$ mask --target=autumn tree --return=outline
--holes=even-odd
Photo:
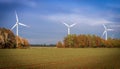
[[[12,31],[8,30],[10,29],[0,28],[0,48],[15,48],[15,43],[16,41],[15,36]]]
[[[16,48],[29,48],[30,46],[28,40],[24,38],[22,38],[18,36],[16,36],[16,41],[18,42],[15,42],[19,45],[17,45],[18,47]]]
[[[57,48],[63,48],[62,42],[60,41],[56,44]]]
[[[82,34],[78,35],[72,34],[74,35],[69,35],[64,38],[63,44],[65,48],[83,48],[88,47],[86,48],[91,47],[95,48],[102,47],[106,47],[111,48],[116,47],[120,47],[120,39],[114,39],[108,38],[108,40],[106,40],[98,36],[94,35],[86,35]]]
[[[68,36],[64,38],[64,45],[66,48],[70,48],[74,47],[75,43],[74,45],[75,41],[75,36],[77,35],[68,35]]]
[[[18,36],[15,36],[13,32],[11,30],[4,28],[0,28],[0,48],[4,49],[5,48],[18,48],[29,47],[29,44],[27,40],[22,38]],[[18,45],[17,47],[17,43],[18,41]]]

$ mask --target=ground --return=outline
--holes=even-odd
[[[33,47],[29,49],[0,49],[0,68],[7,69],[24,69],[28,68],[35,69],[120,69],[120,48],[57,48],[53,47],[49,48],[39,47]]]

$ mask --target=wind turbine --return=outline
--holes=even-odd
[[[19,27],[18,29],[19,25],[23,26],[28,27],[28,26],[24,24],[19,22],[18,16],[15,10],[16,19],[16,23],[15,24],[11,29],[11,30],[15,28],[16,26],[16,36],[20,36],[17,34],[19,33],[18,31]],[[16,40],[17,46],[18,48],[18,39]]]
[[[63,23],[68,29],[68,36],[70,33],[70,28],[76,25],[76,23],[69,25],[67,23],[63,22]]]
[[[107,29],[107,27],[103,24],[104,29],[105,29],[102,35],[102,38],[104,34],[105,36],[105,40],[107,40],[107,31],[113,31],[113,29]]]

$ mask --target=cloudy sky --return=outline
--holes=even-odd
[[[71,34],[94,34],[100,36],[101,36],[104,30],[104,28],[102,24],[105,24],[107,28],[111,28],[115,30],[114,31],[110,31],[108,32],[108,36],[114,38],[120,38],[120,29],[119,31],[120,25],[120,0],[0,0],[0,27],[4,27],[10,29],[15,23],[16,22],[15,11],[17,12],[19,19],[20,22],[30,26],[31,27],[27,27],[19,26],[19,36],[24,37],[22,38],[27,38],[31,44],[54,44],[59,41],[63,40],[63,39],[67,34],[67,27],[62,23],[63,21],[69,24],[77,23],[78,24],[71,28]],[[16,29],[11,30],[15,33],[15,31]]]

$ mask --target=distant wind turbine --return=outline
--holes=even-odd
[[[11,30],[15,28],[16,26],[16,36],[20,36],[18,34],[18,26],[21,25],[21,26],[30,27],[24,24],[19,22],[18,16],[15,10],[16,19],[16,23],[15,24],[11,29]],[[18,47],[18,40],[16,40],[17,45]]]
[[[70,28],[76,25],[76,23],[69,25],[67,23],[63,22],[63,23],[68,29],[68,36],[70,33]]]
[[[107,27],[103,24],[104,29],[105,29],[102,35],[102,38],[105,34],[105,40],[107,40],[107,31],[113,31],[113,29],[107,29]]]

